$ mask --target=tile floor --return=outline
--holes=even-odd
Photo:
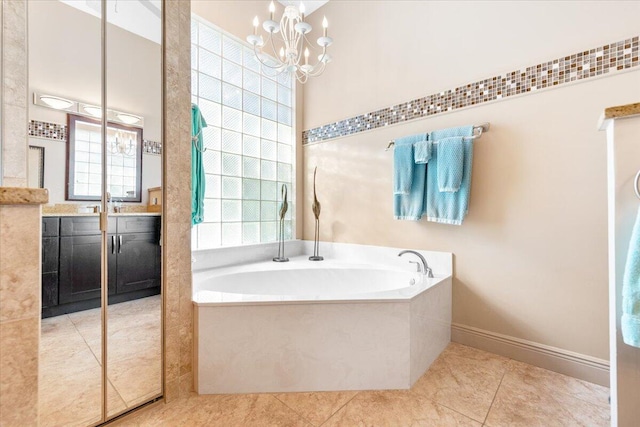
[[[39,379],[39,418],[41,427],[58,426],[85,426],[99,422],[101,414],[101,346],[100,309],[93,309],[41,320],[41,330]],[[108,380],[107,391],[108,411],[110,415],[122,412],[152,398],[161,393],[161,320],[160,295],[109,306],[108,314]]]
[[[581,426],[595,427],[609,425],[609,389],[452,342],[411,390],[230,395],[191,395],[168,404],[160,403],[142,410],[113,424],[119,426],[223,426],[227,427],[272,426],[387,426],[392,427],[415,426],[524,426],[528,427]]]

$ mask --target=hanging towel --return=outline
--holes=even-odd
[[[427,140],[425,141],[421,141],[414,144],[414,164],[427,164],[431,156],[432,145],[431,141]]]
[[[423,211],[426,168],[426,164],[414,164],[413,149],[413,143],[424,141],[428,138],[426,134],[419,134],[396,139],[394,150],[394,218],[400,220],[420,220]],[[406,175],[406,168],[411,171],[410,185],[406,194],[396,192],[400,188],[396,185],[398,182],[396,176],[402,167],[402,173]],[[396,157],[396,153],[399,149],[401,154]]]
[[[201,113],[199,108],[196,104],[192,104],[192,141],[191,145],[192,161],[192,179],[191,183],[192,201],[192,226],[203,222],[204,208],[205,182],[205,174],[202,157],[204,149],[204,145],[202,129],[207,126],[206,122]]]
[[[464,154],[462,179],[458,192],[440,192],[438,182],[438,150],[433,150],[427,171],[425,206],[424,207],[425,213],[429,221],[455,225],[461,225],[464,218],[468,212],[468,208],[471,180],[473,149],[473,143],[471,139],[463,139]],[[430,132],[429,140],[434,143],[445,138],[458,137],[473,137],[473,125]]]
[[[462,181],[464,161],[464,139],[461,137],[451,137],[438,140],[437,148],[438,152],[437,154],[438,160],[437,164],[438,180],[439,192],[458,192]]]
[[[623,341],[628,345],[640,348],[640,208],[633,229],[629,246],[623,279],[622,296],[622,311],[621,326]]]
[[[411,143],[402,144],[397,140],[394,147],[394,194],[406,195],[410,193],[413,177],[414,162],[413,157],[413,147]]]

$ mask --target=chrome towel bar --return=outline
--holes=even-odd
[[[474,140],[480,138],[484,132],[488,132],[490,128],[490,124],[491,123],[487,122],[476,126],[475,125],[473,129],[474,133],[474,136],[467,138]],[[388,144],[385,150],[386,152],[390,149],[395,145],[395,141],[391,140]]]

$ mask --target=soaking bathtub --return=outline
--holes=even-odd
[[[197,270],[193,277],[193,302],[195,310],[196,388],[199,394],[397,389],[407,389],[420,377],[450,341],[451,315],[451,254],[421,251],[436,275],[433,279],[416,272],[410,256],[398,257],[399,249],[345,244],[322,244],[326,261],[312,262],[307,259],[311,246],[306,242],[300,242],[287,263],[265,261]]]

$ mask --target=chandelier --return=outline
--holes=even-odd
[[[305,83],[309,77],[314,77],[322,74],[327,63],[331,61],[331,55],[326,52],[328,46],[332,45],[333,39],[327,36],[328,21],[324,16],[323,23],[323,36],[318,38],[316,42],[320,49],[316,49],[317,60],[316,64],[310,64],[309,59],[314,48],[312,43],[308,40],[307,36],[312,30],[312,26],[304,21],[305,6],[301,2],[299,7],[292,5],[286,6],[279,23],[274,20],[275,6],[273,1],[269,5],[270,18],[263,22],[262,26],[267,35],[266,41],[258,34],[259,20],[257,15],[253,21],[254,31],[252,35],[247,36],[247,40],[253,47],[256,58],[260,62],[262,70],[265,74],[274,76],[285,72],[293,74],[300,83]],[[270,51],[265,55],[264,48]]]
[[[120,154],[124,156],[134,156],[136,153],[136,136],[131,132],[120,130],[116,130],[115,135],[110,144],[110,150],[111,154]]]

